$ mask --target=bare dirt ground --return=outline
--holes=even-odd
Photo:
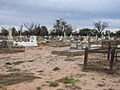
[[[54,55],[50,52],[58,47],[42,46],[38,46],[40,47],[36,47],[26,48],[26,51],[24,52],[10,54],[8,53],[1,53],[0,56],[0,90],[120,90],[120,76],[115,74],[112,75],[105,72],[99,72],[96,70],[90,70],[86,72],[83,72],[82,68],[83,60],[83,56],[77,56],[73,57]]]

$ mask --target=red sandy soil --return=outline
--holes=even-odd
[[[118,75],[112,75],[108,74],[105,72],[101,72],[93,71],[91,70],[87,72],[83,72],[81,64],[82,66],[83,62],[83,56],[77,56],[71,57],[55,55],[51,54],[51,51],[56,49],[58,47],[42,46],[38,46],[40,47],[36,47],[26,48],[26,51],[24,52],[10,54],[8,53],[1,53],[0,56],[0,74],[8,74],[12,73],[12,72],[8,70],[16,69],[21,70],[18,72],[23,71],[29,73],[30,73],[35,76],[40,78],[33,79],[32,81],[25,81],[8,85],[2,84],[0,84],[0,90],[120,90],[120,76]],[[59,82],[59,86],[55,87],[50,87],[48,82],[54,81],[65,77],[69,77],[72,76],[76,79],[80,81],[76,82],[74,86],[77,86],[81,88],[72,88],[72,85],[67,85],[63,83]],[[23,63],[15,65],[15,64],[10,65],[6,65],[6,61],[7,62],[13,63],[18,61],[24,61]],[[52,70],[56,67],[59,67],[60,70],[55,70],[57,71]],[[17,72],[16,70],[14,73]],[[65,47],[68,48],[70,47]]]

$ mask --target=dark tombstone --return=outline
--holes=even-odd
[[[1,49],[2,48],[8,47],[7,42],[6,40],[2,40],[1,44],[0,45]]]

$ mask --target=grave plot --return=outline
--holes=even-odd
[[[25,47],[23,46],[13,46],[13,43],[5,40],[6,41],[2,41],[0,47],[0,53],[10,53],[21,52],[25,52]]]
[[[23,42],[25,41],[19,42],[14,41],[13,45],[16,46],[38,46],[37,43],[36,36],[30,36],[30,41],[28,42]]]
[[[62,39],[60,38],[57,40],[52,40],[54,39],[49,40],[49,45],[55,47],[61,47],[70,46],[70,40],[68,38],[67,40],[63,38]]]
[[[21,52],[25,52],[25,47],[14,47],[14,46],[10,48],[8,47],[4,48],[0,48],[0,53],[12,53]]]
[[[60,41],[55,41],[51,43],[51,46],[56,47],[64,47],[65,45],[65,43]]]
[[[88,47],[90,50],[91,47],[89,46],[91,46],[89,42],[84,40],[80,42],[80,45],[78,45],[79,43],[78,39],[75,39],[74,37],[72,38],[71,39],[71,43],[70,47],[65,48],[63,47],[57,49],[51,52],[53,54],[61,55],[66,56],[75,56],[84,55],[85,48]]]
[[[8,53],[21,52],[25,52],[25,47],[23,46],[13,46],[14,42],[12,34],[12,31],[10,27],[8,30],[8,34],[9,34],[7,38],[3,40],[1,40],[0,45],[0,53]]]
[[[65,56],[75,56],[84,55],[84,50],[76,49],[68,49],[64,48],[61,48],[54,50],[50,53],[53,54],[55,54]]]

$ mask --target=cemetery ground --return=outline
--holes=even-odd
[[[120,90],[120,73],[110,74],[105,71],[107,70],[91,70],[83,71],[83,62],[84,55],[74,56],[62,56],[54,54],[51,54],[51,50],[52,51],[59,48],[60,49],[66,49],[70,47],[59,47],[43,46],[39,46],[37,47],[29,47],[25,48],[25,52],[13,53],[12,54],[8,53],[0,53],[0,90]]]

